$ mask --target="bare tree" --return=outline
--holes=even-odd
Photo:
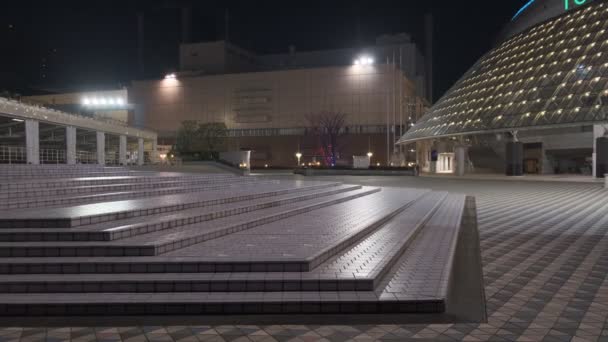
[[[318,137],[321,148],[323,152],[326,164],[330,166],[335,166],[340,148],[339,142],[339,138],[343,133],[343,129],[345,125],[347,115],[345,113],[325,111],[318,114],[312,114],[305,116],[312,133]]]

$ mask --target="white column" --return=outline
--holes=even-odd
[[[120,135],[119,138],[119,164],[122,165],[126,165],[127,163],[127,137],[124,135]]]
[[[138,138],[138,165],[144,165],[144,139],[142,138]]]
[[[158,162],[158,157],[157,142],[157,138],[154,138],[152,141],[152,145],[151,160],[154,164]]]
[[[466,155],[467,147],[465,146],[456,146],[455,149],[455,163],[456,161],[455,170],[455,174],[459,176],[464,176],[466,172]]]
[[[599,125],[594,125],[593,133],[594,131],[593,140],[593,144],[592,165],[592,174],[594,178],[598,178],[602,176],[601,175],[597,175],[597,139],[603,136],[605,130],[603,126]]]
[[[97,163],[101,165],[105,165],[105,133],[103,132],[99,132],[99,130],[96,134],[97,157]]]
[[[25,120],[26,142],[26,155],[28,164],[39,164],[40,162],[39,134],[39,122],[34,120]]]
[[[76,146],[77,142],[76,135],[76,128],[72,126],[67,126],[66,129],[66,160],[67,164],[76,164]]]

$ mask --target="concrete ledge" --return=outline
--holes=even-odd
[[[195,164],[203,165],[212,166],[222,170],[230,172],[237,175],[243,176],[247,176],[251,173],[249,169],[243,169],[226,164],[218,162],[212,161],[203,161],[201,162],[196,162],[186,163],[183,165],[197,165]]]
[[[467,196],[457,243],[457,248],[455,256],[449,284],[448,297],[446,301],[446,314],[458,322],[487,322],[487,315],[484,284],[479,234],[477,224],[477,213],[475,197]]]
[[[334,176],[338,175],[359,176],[415,176],[414,170],[381,170],[359,169],[351,169],[347,170],[341,169],[320,169],[309,168],[305,169],[295,169],[293,174],[298,174],[306,176]]]

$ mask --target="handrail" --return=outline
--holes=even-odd
[[[28,151],[27,147],[22,146],[0,145],[0,164],[27,164],[27,159]],[[39,164],[67,164],[68,160],[68,154],[66,150],[62,149],[39,149]],[[91,151],[77,150],[73,158],[76,164],[97,164],[97,151]],[[106,165],[120,165],[120,160],[118,151],[106,151],[104,161]],[[144,164],[155,164],[154,156],[146,150],[144,157]],[[127,165],[137,165],[137,159],[135,155],[127,155],[126,161]]]

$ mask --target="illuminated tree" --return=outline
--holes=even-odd
[[[325,111],[318,114],[312,114],[305,116],[312,134],[317,136],[322,150],[326,165],[331,166],[335,166],[339,153],[340,146],[339,143],[339,139],[343,132],[346,120],[346,114],[338,112]]]

